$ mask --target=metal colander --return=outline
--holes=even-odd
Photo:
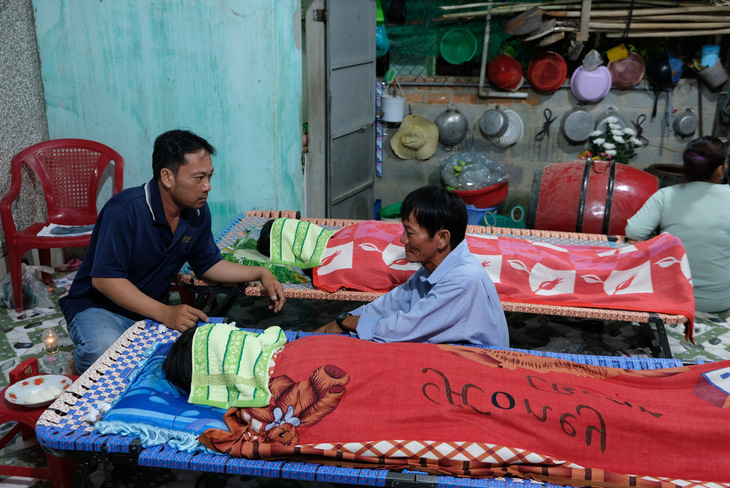
[[[503,110],[504,114],[507,115],[508,121],[508,127],[505,133],[497,139],[492,140],[493,144],[499,147],[506,148],[513,145],[521,139],[524,132],[524,127],[521,118],[516,112],[509,110]]]

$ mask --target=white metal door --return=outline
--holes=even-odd
[[[309,168],[307,174],[308,215],[323,214],[331,218],[371,219],[373,215],[375,162],[375,30],[376,0],[313,0],[306,11],[307,19],[308,113],[310,136]],[[316,143],[320,133],[323,143]]]

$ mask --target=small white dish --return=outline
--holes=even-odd
[[[68,376],[58,375],[38,375],[18,382],[11,385],[5,390],[5,399],[11,403],[30,408],[37,408],[50,405],[53,401],[61,395],[63,391],[70,387],[73,382]]]

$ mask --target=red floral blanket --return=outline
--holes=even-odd
[[[229,409],[224,419],[231,432],[215,429],[208,430],[199,438],[208,447],[230,455],[256,459],[284,458],[302,461],[371,468],[410,469],[457,476],[480,477],[512,476],[578,486],[674,488],[678,486],[730,487],[730,458],[726,442],[730,437],[730,361],[660,370],[628,370],[590,365],[510,351],[446,345],[402,343],[378,344],[342,336],[310,336],[288,343],[278,357],[270,382],[272,401],[267,408]]]
[[[619,248],[588,246],[559,246],[542,242],[510,237],[472,234],[466,237],[470,250],[479,259],[494,283],[501,300],[507,302],[639,311],[683,315],[693,322],[695,309],[690,271],[684,247],[679,239],[668,234],[662,234],[650,240]],[[369,221],[342,228],[330,239],[320,267],[314,269],[313,281],[314,287],[332,292],[342,288],[375,292],[387,292],[408,279],[421,265],[406,262],[403,245],[399,242],[402,227],[383,222]],[[692,327],[688,325],[686,335],[690,341]]]

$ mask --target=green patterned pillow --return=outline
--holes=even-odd
[[[223,259],[236,263],[249,266],[259,266],[270,270],[281,283],[305,283],[310,281],[301,269],[294,266],[279,264],[271,264],[269,258],[258,252],[256,244],[262,225],[248,230],[245,236],[237,241],[233,247],[223,248],[221,252]]]

